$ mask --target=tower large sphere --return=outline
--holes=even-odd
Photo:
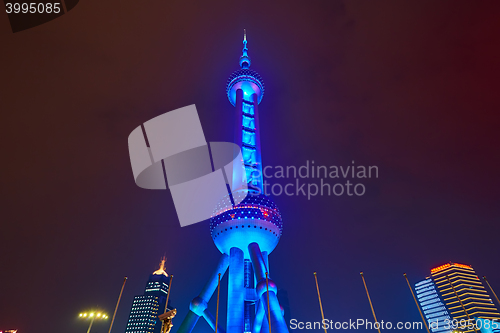
[[[250,190],[245,199],[238,204],[233,206],[229,196],[224,197],[217,206],[211,219],[210,228],[211,234],[215,244],[221,253],[229,254],[232,247],[236,247],[242,250],[246,259],[249,259],[248,248],[249,244],[255,242],[259,244],[261,251],[269,253],[272,252],[278,243],[282,233],[282,220],[281,215],[275,203],[268,197],[256,191]],[[241,197],[246,195],[246,191],[238,191],[232,194],[236,197]]]

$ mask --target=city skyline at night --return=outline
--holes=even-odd
[[[1,218],[0,249],[0,330],[15,329],[20,333],[85,332],[91,322],[78,315],[98,308],[110,318],[95,322],[90,333],[107,333],[114,317],[112,333],[125,333],[135,296],[144,294],[146,283],[164,253],[168,254],[167,272],[176,274],[168,293],[177,310],[171,333],[178,333],[194,299],[200,293],[220,259],[236,244],[242,251],[244,296],[241,307],[241,288],[228,294],[228,273],[221,276],[218,319],[220,328],[227,329],[227,309],[234,309],[233,318],[243,318],[243,332],[251,332],[256,312],[258,283],[248,271],[254,269],[245,239],[257,237],[261,253],[270,252],[268,272],[279,290],[287,290],[287,326],[292,321],[317,323],[324,317],[334,323],[360,319],[423,324],[419,309],[409,289],[428,276],[441,303],[451,319],[460,308],[447,309],[446,301],[439,298],[439,285],[429,271],[451,261],[471,265],[498,310],[499,305],[491,290],[500,295],[500,270],[496,246],[499,232],[500,104],[498,97],[500,70],[500,1],[375,0],[358,2],[341,0],[247,2],[108,1],[83,1],[63,15],[14,34],[8,16],[20,21],[32,19],[32,13],[0,13],[0,101],[2,113],[0,185]],[[182,226],[174,190],[143,190],[135,182],[127,139],[140,125],[186,106],[195,106],[205,144],[222,143],[235,147],[235,134],[240,135],[250,188],[263,183],[265,197],[255,197],[250,207],[230,211],[233,205],[214,194],[204,219]],[[236,91],[228,88],[241,82],[237,71],[248,71],[245,108],[252,106],[248,88],[266,91],[257,99],[260,151],[252,117],[246,116],[235,130]],[[214,332],[211,324],[201,317],[190,333]],[[205,309],[216,319],[216,289]],[[242,41],[245,28],[250,66],[246,69]],[[235,231],[260,232],[261,221],[263,234],[233,238]],[[208,219],[220,201],[221,214],[212,220]],[[426,333],[426,328],[411,328],[405,332]],[[240,221],[255,218],[253,223],[237,224],[231,214]],[[363,271],[371,303],[359,275]],[[197,212],[187,201],[185,213]],[[167,133],[187,132],[176,126]],[[364,326],[359,332],[378,332]],[[147,148],[143,159],[152,162]],[[319,284],[321,306],[313,272]],[[320,327],[310,333],[325,333]],[[212,162],[207,152],[206,165]],[[169,140],[176,145],[186,142]]]

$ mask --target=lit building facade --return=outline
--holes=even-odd
[[[416,296],[420,304],[422,310],[428,322],[437,322],[437,324],[430,327],[430,330],[434,333],[449,332],[451,330],[445,329],[446,323],[450,321],[451,318],[443,302],[442,302],[432,278],[426,278],[426,279],[416,284],[415,287]]]
[[[211,238],[222,255],[216,268],[198,297],[194,298],[190,305],[190,310],[176,333],[191,333],[199,318],[203,317],[214,331],[215,319],[207,308],[207,304],[216,290],[218,283],[218,277],[228,272],[228,293],[225,331],[221,324],[223,317],[219,314],[217,333],[252,333],[269,332],[269,317],[272,331],[276,333],[289,333],[277,295],[277,288],[270,275],[268,256],[277,245],[282,234],[283,225],[280,213],[275,203],[263,193],[261,150],[259,119],[259,104],[262,100],[264,89],[263,80],[257,72],[249,68],[251,63],[248,53],[246,35],[243,41],[243,50],[239,62],[240,68],[230,76],[226,86],[226,93],[230,103],[234,106],[234,140],[241,148],[245,169],[245,173],[234,171],[232,177],[237,177],[244,174],[248,189],[234,191],[222,199],[214,210],[210,225]]]
[[[431,276],[420,282],[415,285],[415,289],[419,303],[429,323],[433,323],[430,327],[433,332],[446,333],[454,331],[467,332],[481,332],[483,333],[500,332],[500,314],[488,292],[472,267],[468,265],[454,263],[450,263],[431,269]],[[484,327],[487,320],[491,321],[496,320],[499,324],[497,329]],[[468,322],[475,323],[477,330],[470,328],[465,328],[460,323],[461,319],[464,323]],[[449,327],[452,323],[459,324],[458,328]]]
[[[165,271],[165,259],[162,259],[159,269],[152,274],[150,276],[143,295],[135,296],[131,309],[125,332],[128,333],[160,333],[162,324],[158,317],[161,314],[165,312],[165,304],[169,290],[169,279],[168,275]]]

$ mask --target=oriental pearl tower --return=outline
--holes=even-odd
[[[191,333],[199,318],[203,317],[215,331],[216,320],[207,308],[207,304],[217,288],[219,274],[224,275],[228,270],[228,293],[226,323],[226,332],[218,320],[217,333],[264,333],[269,332],[269,317],[272,331],[279,333],[289,333],[277,297],[277,288],[269,273],[268,256],[277,245],[282,234],[282,219],[276,204],[268,197],[262,194],[263,181],[262,176],[261,149],[258,105],[262,100],[264,92],[264,82],[256,71],[249,69],[251,62],[248,52],[246,34],[244,34],[242,55],[239,60],[240,68],[229,77],[226,90],[229,101],[234,107],[235,120],[234,141],[241,147],[248,189],[234,192],[223,198],[215,208],[210,223],[210,230],[213,241],[222,254],[217,266],[199,295],[192,300],[189,311],[179,328],[177,333]],[[242,173],[234,172],[232,177]],[[242,200],[235,200],[238,195]]]

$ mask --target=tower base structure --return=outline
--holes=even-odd
[[[223,254],[217,266],[199,295],[190,302],[190,309],[176,333],[191,333],[200,317],[204,318],[215,332],[215,321],[214,317],[207,308],[210,299],[217,288],[218,274],[222,276],[229,270],[227,325],[227,332],[219,324],[216,332],[225,333],[243,333],[247,332],[256,333],[269,333],[268,317],[271,319],[271,331],[277,333],[289,333],[277,296],[277,287],[273,280],[269,278],[267,259],[267,253],[262,253],[257,243],[251,243],[247,249],[251,259],[251,265],[245,265],[242,249],[232,247],[229,255]],[[257,283],[255,288],[245,287],[245,274],[251,268]],[[255,313],[247,314],[249,308],[248,304],[255,305]],[[249,324],[247,318],[248,314],[254,320]],[[266,273],[268,273],[267,282]]]

